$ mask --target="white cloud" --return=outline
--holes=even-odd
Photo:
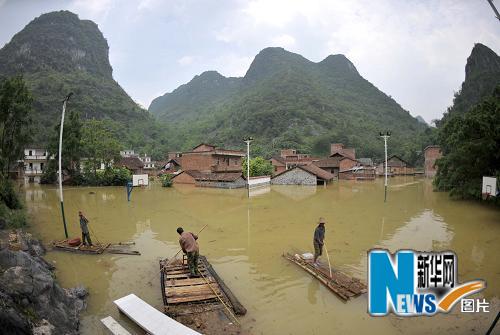
[[[223,75],[227,77],[240,77],[244,76],[250,65],[253,60],[254,56],[245,56],[232,53],[229,53],[222,56],[216,57],[208,62],[212,65],[206,68],[208,69],[213,68],[219,72]]]
[[[153,9],[158,6],[161,2],[161,0],[141,0],[138,5],[137,8],[139,10],[149,10]]]
[[[181,66],[186,66],[192,64],[195,59],[195,57],[187,55],[182,57],[177,60],[178,64],[183,65]]]
[[[304,0],[254,0],[235,10],[232,16],[215,34],[217,40],[227,43],[228,47],[243,48],[247,45],[254,46],[255,53],[270,44],[290,48],[312,60],[318,61],[330,54],[343,53],[353,62],[363,76],[385,92],[393,97],[414,115],[422,115],[428,119],[439,117],[451,103],[453,92],[458,90],[463,79],[466,60],[475,42],[483,42],[498,52],[500,38],[496,31],[498,24],[486,2],[480,4],[475,2],[446,0],[438,2],[408,2],[393,0],[381,0],[374,2],[355,0],[351,1],[329,0],[308,1]]]
[[[105,19],[109,15],[110,11],[114,6],[115,0],[75,0],[70,5],[68,9],[80,15],[81,13],[83,17],[89,17],[94,19]]]
[[[365,78],[393,97],[414,115],[420,114],[428,120],[439,117],[451,103],[453,92],[458,90],[463,79],[466,60],[475,42],[483,43],[500,53],[500,36],[498,32],[498,23],[487,1],[448,0],[435,1],[365,0],[241,0],[237,1],[149,0],[132,1],[118,0],[70,0],[62,2],[58,0],[32,2],[0,0],[0,20],[7,27],[0,34],[0,45],[5,43],[33,17],[52,10],[65,8],[77,13],[81,18],[95,20],[108,42],[115,77],[132,96],[147,104],[153,92],[164,92],[172,89],[205,70],[216,70],[227,76],[243,76],[255,55],[265,47],[280,46],[318,62],[330,54],[343,53],[350,59]]]
[[[289,48],[294,46],[296,42],[295,38],[292,36],[287,34],[283,34],[273,38],[271,41],[273,46],[278,46],[286,48]]]

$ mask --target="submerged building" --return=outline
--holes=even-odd
[[[169,155],[169,169],[175,170],[175,174],[173,178],[173,182],[179,184],[193,184],[199,186],[209,187],[232,188],[244,187],[246,183],[242,173],[242,159],[246,154],[242,151],[219,148],[213,145],[201,143],[190,151],[184,152],[176,152]]]
[[[427,146],[424,150],[424,160],[425,158],[424,167],[424,171],[425,177],[432,178],[436,175],[437,171],[437,167],[435,165],[436,160],[442,157],[442,154],[440,146],[434,145],[429,145],[431,146]]]
[[[332,174],[312,164],[307,165],[298,165],[273,176],[271,180],[271,184],[278,185],[308,185],[312,186],[320,184],[323,185],[328,183],[335,178]]]

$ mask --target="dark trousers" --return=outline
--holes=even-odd
[[[87,231],[87,233],[82,232],[82,243],[85,245],[87,245],[88,242],[88,245],[92,246],[92,242],[90,236],[90,235]]]
[[[198,266],[198,261],[199,253],[198,251],[194,251],[192,252],[188,252],[187,255],[187,260],[189,269],[192,276],[199,275]]]
[[[318,257],[322,255],[322,253],[323,245],[315,242],[313,243],[314,247],[314,252],[315,250],[314,257],[314,261],[316,261]]]

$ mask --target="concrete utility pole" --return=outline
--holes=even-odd
[[[496,14],[496,17],[499,21],[500,19],[500,15],[498,11],[493,3],[493,0],[487,0],[495,14]]]
[[[253,138],[252,137],[248,137],[242,140],[247,144],[247,181],[248,197],[249,195],[249,188],[250,170],[250,144],[253,140]]]
[[[378,134],[384,139],[385,153],[385,183],[384,198],[384,202],[386,202],[387,196],[388,175],[387,156],[387,140],[391,135],[391,134],[388,130],[385,135],[381,132]]]
[[[59,177],[59,186],[60,202],[63,222],[65,234],[65,237],[68,238],[67,226],[66,225],[64,207],[63,201],[62,180],[62,145],[63,133],[64,121],[66,106],[67,102],[72,95],[73,93],[72,92],[67,95],[63,101],[63,105],[61,121],[60,127],[59,146],[59,152],[58,161],[59,169],[58,173]]]

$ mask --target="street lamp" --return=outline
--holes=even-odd
[[[67,102],[73,94],[71,91],[64,99],[63,101],[63,105],[61,121],[60,127],[59,146],[59,154],[58,158],[59,168],[58,175],[59,173],[59,186],[60,202],[63,222],[65,234],[66,238],[68,238],[67,226],[66,225],[64,207],[63,201],[62,180],[62,145],[63,133],[64,121],[66,106]]]
[[[250,143],[254,140],[252,137],[248,137],[243,139],[247,146],[247,187],[249,191],[249,187],[250,169]]]
[[[388,173],[387,168],[388,170],[387,161],[387,140],[391,135],[392,134],[388,131],[384,134],[381,132],[379,132],[379,136],[383,138],[384,139],[385,153],[385,183],[384,198],[384,202],[386,202],[387,194],[387,181]]]

